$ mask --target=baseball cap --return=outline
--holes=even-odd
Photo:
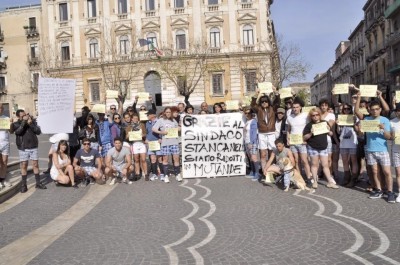
[[[147,111],[146,115],[152,115],[150,114],[156,115],[156,111],[152,109],[151,109]]]
[[[282,108],[278,108],[277,111],[277,113],[285,113],[285,110]]]

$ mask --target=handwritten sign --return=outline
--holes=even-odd
[[[354,124],[354,116],[352,115],[338,115],[338,125],[345,126],[353,126]]]
[[[149,93],[147,92],[139,92],[138,94],[137,92],[138,99],[138,103],[141,104],[145,103],[148,99],[149,101]]]
[[[394,143],[396,145],[400,145],[400,130],[399,132],[395,132],[395,136]]]
[[[106,107],[104,104],[96,104],[92,107],[91,112],[98,113],[105,113]]]
[[[178,138],[178,128],[168,128],[165,130],[169,133],[166,135],[165,134],[165,138]]]
[[[324,134],[329,132],[328,126],[326,122],[319,122],[321,123],[314,124],[312,125],[313,133],[314,136]]]
[[[251,104],[252,98],[249,96],[245,96],[242,100],[242,105],[246,106],[250,106]]]
[[[299,145],[303,144],[304,140],[303,142],[303,135],[301,134],[290,134],[289,141],[290,139],[290,145]]]
[[[376,97],[377,87],[377,85],[360,85],[360,92],[362,97]]]
[[[226,110],[238,110],[239,108],[239,101],[237,100],[228,100],[224,103],[226,104]]]
[[[400,103],[400,91],[396,91],[395,93],[396,103]]]
[[[131,131],[128,133],[129,139],[129,141],[133,142],[134,141],[142,141],[142,131],[140,130],[136,131]]]
[[[159,151],[161,149],[160,144],[158,141],[149,141],[148,143],[148,147],[150,151]]]
[[[317,106],[306,106],[302,108],[302,113],[307,113],[308,114],[311,110],[312,109],[316,107]]]
[[[274,174],[271,172],[267,172],[265,178],[264,182],[267,183],[275,183]]]
[[[361,131],[364,132],[379,132],[380,130],[379,126],[380,122],[379,120],[361,120],[360,123],[361,127]]]
[[[345,84],[335,84],[333,91],[333,94],[337,95],[340,94],[349,94],[349,84],[347,83],[343,83]]]
[[[365,108],[360,108],[359,111],[361,113],[364,115],[369,115],[369,113],[367,109]]]
[[[70,79],[48,78],[41,78],[40,76],[38,86],[38,124],[41,128],[42,133],[48,134],[63,133],[73,133],[73,120],[75,104],[75,94],[76,80]]]
[[[10,119],[8,118],[0,118],[0,129],[5,130],[9,130],[10,128]]]
[[[199,115],[185,116],[182,121],[182,166],[184,178],[197,178],[245,175],[246,171],[245,156],[243,140],[243,129],[244,125],[241,113],[229,113],[217,115]]]
[[[263,93],[269,95],[271,93],[273,93],[272,83],[270,82],[261,82],[263,83],[258,83],[258,88],[260,93]]]
[[[107,90],[106,93],[106,98],[109,99],[113,99],[118,98],[119,94],[119,91],[117,90]]]
[[[279,91],[280,97],[281,99],[286,98],[292,97],[293,96],[292,93],[292,89],[291,87],[287,87],[285,88],[281,88]]]
[[[147,111],[140,111],[139,113],[139,117],[140,121],[146,121],[148,120]]]

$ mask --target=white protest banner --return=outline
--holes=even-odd
[[[113,99],[118,98],[119,94],[119,91],[117,90],[107,90],[106,93],[106,98],[109,99]]]
[[[271,82],[261,82],[263,83],[258,83],[258,87],[260,94],[265,94],[270,95],[268,94],[273,93],[273,89],[272,84]]]
[[[73,122],[75,99],[75,94],[76,80],[70,79],[46,78],[39,78],[38,89],[38,124],[41,128],[42,133],[46,134],[65,133],[73,133]]]
[[[183,118],[182,125],[182,160],[183,178],[194,178],[245,175],[246,171],[245,156],[243,141],[243,126],[242,115],[239,113],[228,113],[230,114],[208,115],[188,115]]]
[[[335,84],[333,90],[333,94],[337,95],[340,94],[349,94],[349,85],[348,83],[344,83],[342,84]]]
[[[378,86],[376,85],[360,85],[360,92],[362,97],[376,97],[377,89]]]

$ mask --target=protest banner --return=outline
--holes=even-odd
[[[342,84],[335,84],[333,90],[333,94],[337,95],[340,94],[349,94],[349,85],[348,83],[344,83]]]
[[[396,91],[395,93],[396,103],[400,103],[400,91]]]
[[[39,78],[38,89],[38,124],[41,128],[42,133],[46,134],[61,133],[73,133],[73,122],[75,102],[75,94],[76,80],[70,79],[46,78]]]
[[[10,118],[0,118],[0,129],[3,130],[8,130],[10,129],[11,121],[10,123]]]
[[[314,136],[327,133],[329,132],[328,125],[326,122],[319,122],[321,123],[313,124],[312,126],[313,134]]]
[[[142,141],[142,131],[140,130],[136,131],[131,131],[128,133],[129,141]]]
[[[360,108],[359,111],[361,113],[364,115],[369,115],[369,113],[367,109],[365,108]]]
[[[139,113],[139,117],[140,121],[146,121],[148,120],[147,111],[140,111]]]
[[[290,145],[298,145],[303,144],[304,140],[303,142],[303,135],[301,134],[290,134],[289,141],[290,141]]]
[[[280,97],[281,99],[288,98],[293,96],[292,93],[292,89],[291,87],[287,87],[285,88],[281,88],[279,91]]]
[[[361,131],[364,132],[379,132],[380,130],[379,126],[380,122],[379,120],[362,120],[360,121]]]
[[[182,160],[183,178],[212,177],[246,175],[245,155],[243,141],[243,126],[242,115],[239,113],[228,113],[230,114],[208,115],[199,115],[185,116],[182,121]]]
[[[105,113],[106,108],[105,104],[96,104],[92,107],[91,112],[96,113]]]
[[[178,128],[168,128],[165,130],[169,133],[165,135],[165,138],[178,138],[179,134],[178,136]]]
[[[362,97],[376,97],[377,87],[377,85],[360,85],[360,93]]]
[[[352,115],[338,115],[338,125],[343,126],[353,126],[354,124],[354,116]]]
[[[249,106],[251,105],[251,101],[253,99],[249,96],[245,96],[242,100],[242,106]]]
[[[270,95],[268,94],[273,93],[272,83],[270,82],[261,82],[263,83],[258,83],[258,86],[257,84],[260,94],[265,94]]]
[[[117,90],[107,90],[106,93],[106,98],[109,99],[113,99],[118,98],[119,94],[119,91]]]
[[[237,100],[228,100],[224,103],[226,104],[226,110],[238,110],[239,108],[239,101]]]
[[[140,92],[138,93],[137,94],[138,98],[138,102],[136,103],[140,104],[144,104],[147,101],[149,100],[149,93],[147,92]]]
[[[306,107],[302,107],[302,113],[307,113],[308,114],[311,110],[312,109],[316,107],[317,106],[304,106]]]
[[[159,151],[161,149],[159,141],[149,141],[148,144],[149,150],[152,151]]]
[[[394,144],[396,145],[400,145],[400,131],[396,131],[395,134]]]

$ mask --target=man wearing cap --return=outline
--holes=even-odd
[[[391,139],[393,140],[392,149],[392,157],[393,165],[395,168],[396,176],[397,180],[398,190],[400,190],[400,142],[398,139],[396,142],[396,136],[399,140],[400,136],[400,103],[397,103],[395,109],[395,113],[396,117],[394,119],[390,120],[391,128]],[[396,202],[400,202],[400,196],[396,197]]]
[[[286,147],[286,124],[285,109],[281,108],[278,108],[277,111],[275,125],[275,138],[278,139],[282,139]]]
[[[157,180],[158,170],[160,170],[160,179],[164,179],[164,172],[162,164],[162,155],[161,150],[150,150],[150,148],[148,148],[148,154],[150,157],[150,161],[151,165],[150,167],[152,174],[150,178],[151,181]],[[157,121],[157,116],[155,111],[151,109],[147,112],[148,120],[146,123],[146,133],[147,131],[146,140],[146,144],[147,144],[152,141],[158,141],[160,144],[162,136],[152,131],[152,129],[154,125]]]

